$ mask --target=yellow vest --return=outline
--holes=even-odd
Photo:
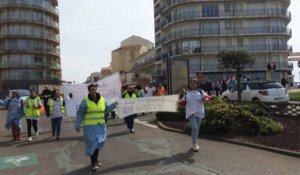
[[[127,91],[124,97],[124,98],[137,98],[137,97],[136,93],[133,92],[131,97],[130,96]]]
[[[37,110],[38,105],[39,105],[38,101],[39,103],[39,97],[37,97],[34,99],[34,103],[32,103],[32,99],[31,101],[30,97],[27,97],[25,103],[26,101],[25,116],[28,117],[38,117],[40,116],[40,112],[38,108]],[[34,107],[35,107],[37,108],[33,108]]]
[[[53,112],[54,101],[51,97],[49,100],[50,114],[54,113]],[[63,114],[65,110],[64,109],[63,102],[63,98],[62,97],[58,97],[60,98],[60,109]]]
[[[104,114],[106,106],[105,105],[105,101],[103,97],[101,96],[100,100],[98,101],[98,105],[93,101],[86,97],[87,110],[85,116],[84,114],[84,118],[82,122],[83,126],[95,125],[100,124],[105,124]]]

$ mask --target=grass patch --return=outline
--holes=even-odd
[[[300,101],[300,92],[296,92],[294,93],[289,93],[290,101]]]

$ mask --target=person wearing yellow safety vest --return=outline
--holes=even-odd
[[[125,120],[126,125],[127,123],[127,128],[129,129],[130,133],[135,133],[135,131],[133,127],[134,127],[134,119],[137,115],[138,114],[135,114],[128,116],[124,118]],[[128,85],[127,90],[123,95],[122,97],[125,98],[138,98],[138,96],[134,91],[134,86],[132,85]]]
[[[116,103],[109,104],[105,101],[104,97],[97,93],[97,85],[91,83],[88,87],[89,94],[81,103],[78,108],[76,115],[77,115],[75,125],[75,129],[79,134],[81,126],[83,129],[84,138],[86,147],[85,152],[86,155],[90,156],[91,162],[92,171],[96,171],[101,164],[98,160],[98,156],[99,152],[103,147],[106,140],[107,134],[105,119],[105,113],[110,112],[116,107]]]
[[[60,95],[60,93],[59,89],[55,89],[52,93],[51,98],[49,99],[47,104],[49,108],[49,112],[51,117],[52,135],[52,137],[55,137],[55,135],[57,140],[59,140],[60,139],[61,123],[64,113],[65,109],[64,110],[65,103],[63,99]]]
[[[30,90],[30,96],[26,98],[25,103],[25,113],[27,124],[28,141],[32,141],[31,128],[33,126],[36,136],[38,136],[38,121],[40,116],[40,112],[39,110],[41,107],[42,106],[40,98],[37,96],[34,90]]]

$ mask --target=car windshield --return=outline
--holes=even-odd
[[[264,83],[250,83],[248,84],[249,88],[253,90],[266,89],[270,89],[283,88],[283,86],[277,82],[268,82]]]
[[[30,94],[31,93],[27,90],[18,90],[19,96],[21,97],[25,96],[29,96]]]

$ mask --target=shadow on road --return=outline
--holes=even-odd
[[[125,125],[124,122],[122,123],[117,123],[111,124],[107,124],[107,127],[113,127]]]
[[[54,142],[71,141],[79,141],[83,142],[84,140],[83,136],[75,136],[71,137],[64,137],[59,140],[57,140],[57,139],[53,137],[49,137],[44,139],[38,139],[34,140],[31,142],[26,141],[20,142],[21,143],[16,146],[18,147],[22,147],[36,145],[42,144],[46,144]]]
[[[137,162],[130,163],[116,166],[105,169],[102,167],[96,172],[92,174],[99,174],[112,173],[116,171],[120,171],[128,169],[142,167],[146,166],[155,165],[163,161],[164,165],[169,165],[177,163],[179,163],[179,162],[187,165],[191,165],[192,164],[196,161],[191,157],[195,154],[194,153],[191,149],[184,153],[179,153],[174,155],[170,157],[166,157],[162,158],[148,160]],[[65,175],[78,175],[87,174],[90,170],[90,166],[89,166],[64,174]]]
[[[107,139],[110,138],[117,137],[121,136],[128,135],[130,134],[128,130],[125,131],[124,131],[117,133],[112,134],[108,134]]]

